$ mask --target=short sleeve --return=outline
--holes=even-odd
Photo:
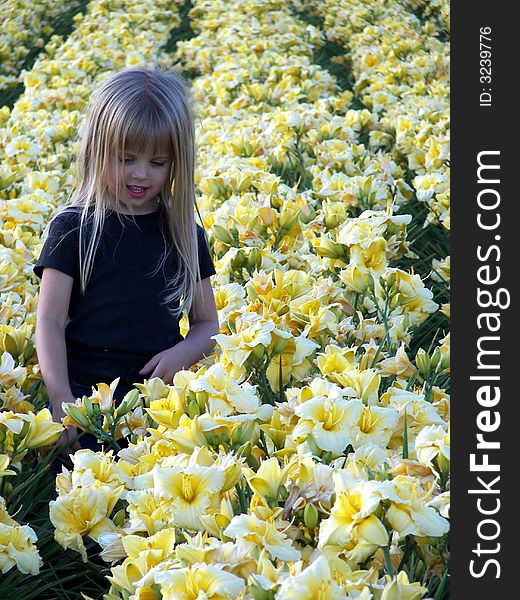
[[[204,231],[202,227],[197,224],[198,244],[199,261],[200,271],[201,280],[202,280],[212,275],[216,274],[216,272],[209,248],[205,238]]]
[[[33,268],[33,271],[37,277],[41,279],[44,267],[49,267],[63,272],[72,277],[77,277],[78,267],[78,235],[79,229],[77,219],[77,214],[69,212],[59,213],[51,222],[48,231],[48,235],[44,242],[39,258]]]

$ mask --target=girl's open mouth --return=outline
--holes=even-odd
[[[144,196],[148,188],[139,186],[126,186],[129,195],[133,198],[140,198]]]

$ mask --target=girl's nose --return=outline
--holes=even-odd
[[[132,175],[134,177],[137,179],[146,179],[147,175],[147,168],[145,163],[143,162],[135,162],[133,166]]]

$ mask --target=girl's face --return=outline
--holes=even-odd
[[[115,167],[119,167],[120,195],[120,201],[124,210],[136,214],[147,214],[157,210],[157,203],[156,198],[165,185],[169,176],[172,161],[171,157],[164,153],[154,154],[150,151],[141,154],[125,149],[125,156],[120,151],[117,156],[112,158],[110,162],[108,179],[107,183],[110,191],[115,198],[117,172]]]

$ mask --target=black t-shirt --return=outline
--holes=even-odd
[[[79,211],[71,208],[58,216],[51,225],[39,258],[32,271],[41,279],[44,266],[62,271],[74,278],[69,307],[69,319],[65,331],[69,377],[70,381],[92,385],[101,382],[109,383],[119,376],[124,384],[142,382],[144,377],[138,373],[155,354],[175,345],[183,339],[179,329],[179,318],[175,319],[160,300],[164,298],[167,279],[173,275],[176,263],[176,252],[172,251],[161,268],[157,269],[167,243],[171,245],[161,210],[148,214],[131,217],[111,211],[107,214],[94,261],[93,270],[84,296],[80,293],[79,278]],[[202,227],[197,226],[200,271],[202,280],[216,273]],[[178,301],[170,306],[177,307]]]

